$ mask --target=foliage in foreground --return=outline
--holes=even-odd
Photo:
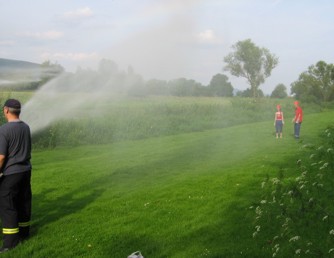
[[[334,127],[330,127],[325,132],[323,136],[323,144],[319,146],[304,145],[303,147],[309,149],[311,153],[297,161],[297,176],[290,176],[284,175],[284,171],[280,171],[279,175],[273,178],[269,178],[261,183],[265,194],[262,199],[255,208],[255,230],[252,236],[262,243],[262,248],[271,250],[273,257],[328,257],[334,254],[334,208],[332,204],[334,195],[333,191],[334,183],[333,173],[334,169]]]

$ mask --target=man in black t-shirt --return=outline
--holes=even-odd
[[[31,212],[31,201],[32,197],[30,180],[31,178],[31,138],[30,129],[28,125],[19,119],[21,109],[21,105],[19,101],[15,99],[9,99],[4,103],[3,112],[7,121],[4,125],[0,126],[0,210],[0,216],[2,223],[3,245],[0,249],[0,253],[5,252],[15,247],[20,241],[25,239],[29,236]]]

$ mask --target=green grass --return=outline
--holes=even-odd
[[[293,176],[296,171],[296,160],[308,151],[302,146],[307,143],[318,143],[319,134],[331,122],[334,111],[315,114],[305,114],[305,120],[301,130],[302,140],[297,142],[292,136],[292,125],[287,119],[283,139],[275,139],[274,134],[273,120],[246,124],[224,128],[130,141],[123,141],[108,145],[92,145],[73,148],[57,148],[53,150],[34,150],[33,155],[33,215],[32,236],[29,240],[2,257],[124,257],[139,249],[145,257],[212,257],[271,257],[272,253],[264,243],[253,238],[255,216],[253,207],[263,196],[261,182],[268,177],[274,177],[283,169],[287,177]]]

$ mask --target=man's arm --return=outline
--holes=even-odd
[[[6,156],[5,158],[5,155],[0,154],[0,173],[2,170],[2,168],[4,164]]]

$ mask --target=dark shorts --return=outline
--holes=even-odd
[[[283,125],[283,124],[282,120],[276,120],[275,129],[276,127],[276,133],[282,133]]]

